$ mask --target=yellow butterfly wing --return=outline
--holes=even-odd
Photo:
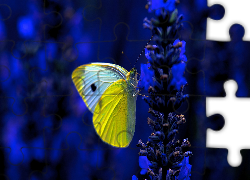
[[[130,91],[127,83],[125,79],[121,79],[111,84],[107,89],[101,97],[98,103],[95,108],[95,111],[93,115],[93,123],[96,131],[103,141],[113,146],[118,147],[127,147],[131,141],[133,137],[135,129],[136,105],[136,96],[133,96],[133,91]]]
[[[120,66],[114,64],[106,63],[90,63],[92,64],[88,64],[80,66],[73,71],[72,75],[72,79],[79,93],[86,105],[92,113],[97,112],[95,108],[100,99],[102,95],[109,86],[116,81],[120,79],[126,79],[126,75],[128,71]]]
[[[128,71],[120,66],[114,64],[106,63],[93,63],[80,66],[72,72],[72,79],[79,93],[86,105],[93,114],[93,123],[96,131],[103,141],[113,146],[118,147],[127,147],[131,141],[134,134],[135,125],[136,97],[133,96],[135,89],[131,90],[131,88],[126,80],[126,76],[128,75]]]

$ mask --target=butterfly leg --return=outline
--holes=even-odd
[[[136,96],[139,95],[139,92],[142,90],[137,90],[133,95],[134,98]]]

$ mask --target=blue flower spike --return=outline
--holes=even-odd
[[[136,146],[140,148],[139,159],[139,165],[141,169],[140,173],[143,177],[148,176],[153,180],[189,180],[191,175],[191,166],[189,163],[189,157],[193,153],[187,150],[191,145],[187,138],[181,141],[176,138],[176,134],[178,134],[180,125],[187,122],[183,114],[176,114],[176,110],[178,110],[189,96],[184,93],[187,82],[184,74],[187,60],[185,53],[186,43],[185,41],[178,39],[178,30],[183,27],[182,23],[183,15],[178,15],[178,11],[176,8],[177,0],[148,0],[148,4],[146,6],[149,12],[153,12],[156,17],[151,19],[147,18],[144,19],[143,27],[151,30],[153,37],[152,39],[155,43],[155,45],[149,44],[145,47],[145,56],[148,62],[147,64],[141,64],[141,74],[138,86],[148,92],[143,98],[149,106],[149,112],[152,116],[147,118],[147,122],[152,131],[148,137],[148,141],[144,144],[141,139]],[[137,179],[137,177],[132,178]]]

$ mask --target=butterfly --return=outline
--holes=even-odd
[[[132,68],[129,72],[121,66],[109,63],[93,63],[89,64],[83,65],[75,69],[72,74],[72,79],[77,90],[88,108],[93,114],[93,124],[96,132],[103,141],[115,147],[123,148],[129,145],[133,137],[135,131],[136,111],[136,100],[139,91],[136,88],[138,83],[137,76],[137,72],[135,68]]]

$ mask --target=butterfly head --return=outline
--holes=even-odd
[[[132,84],[133,87],[136,87],[138,83],[137,76],[138,73],[137,72],[136,68],[132,68],[127,75],[127,77],[126,77],[128,82],[130,83],[128,84]]]
[[[130,71],[131,76],[135,77],[136,75],[137,77],[137,72],[136,68],[132,68]]]
[[[132,68],[127,75],[127,80],[132,79],[137,79],[137,72],[136,68]]]

